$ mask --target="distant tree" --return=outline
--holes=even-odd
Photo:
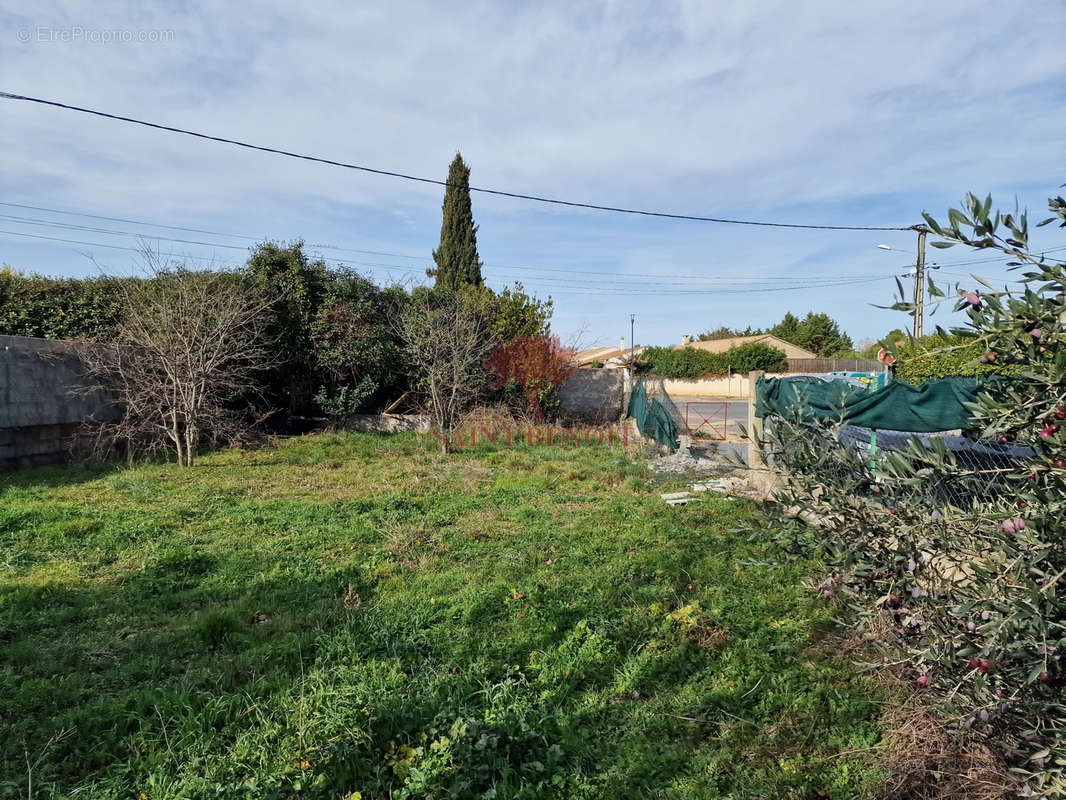
[[[781,322],[771,328],[768,332],[783,340],[812,351],[825,358],[852,349],[852,339],[841,330],[839,324],[826,314],[810,312],[801,320],[788,311]]]
[[[477,227],[473,218],[469,186],[470,169],[457,152],[450,166],[442,208],[442,223],[439,247],[432,254],[436,267],[427,270],[427,275],[436,279],[435,286],[455,291],[466,285],[481,286],[483,282],[481,271],[482,264],[477,251]]]
[[[877,357],[878,352],[883,349],[891,353],[897,353],[908,344],[910,336],[897,327],[883,337],[875,341],[860,342],[858,346],[861,352],[861,357],[872,359]]]
[[[749,326],[743,330],[730,328],[727,326],[721,326],[713,330],[709,330],[702,333],[697,336],[697,341],[713,341],[732,338],[737,338],[763,334],[763,330]]]
[[[712,330],[708,330],[701,333],[696,336],[698,341],[712,341],[730,338],[736,336],[734,330],[726,326],[722,326]]]
[[[411,366],[413,387],[422,399],[440,439],[443,453],[451,452],[453,435],[463,413],[473,405],[485,387],[488,377],[484,362],[494,345],[494,339],[478,312],[452,291],[417,289],[396,318],[396,331],[403,344],[407,360]]]
[[[786,312],[784,318],[778,323],[769,329],[769,333],[785,341],[801,346],[797,340],[799,338],[801,322],[797,317],[790,312]]]
[[[826,314],[809,312],[802,322],[800,328],[800,345],[824,357],[832,356],[838,353],[850,350],[852,346],[852,339],[840,329],[839,324]]]

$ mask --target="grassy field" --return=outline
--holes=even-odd
[[[215,452],[187,471],[166,464],[92,471],[44,469],[0,476],[0,797],[55,798],[518,798],[852,798],[866,796],[878,775],[861,751],[879,740],[878,711],[870,688],[816,642],[831,613],[799,585],[818,565],[786,560],[751,540],[750,508],[743,502],[710,495],[699,506],[667,507],[643,471],[617,448],[512,446],[441,456],[414,435],[367,435],[308,436],[269,450]]]

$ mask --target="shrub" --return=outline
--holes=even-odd
[[[990,469],[966,464],[939,442],[924,446],[913,440],[908,450],[870,463],[870,457],[840,447],[832,433],[781,421],[770,426],[764,446],[765,458],[788,469],[777,499],[817,525],[813,530],[778,524],[777,535],[790,550],[815,549],[829,561],[830,573],[815,589],[855,618],[868,643],[944,711],[946,724],[986,738],[1024,783],[1022,795],[1059,796],[1066,794],[1066,710],[1060,701],[1066,680],[1066,600],[1058,586],[1066,574],[1063,525],[1066,514],[1066,305],[1064,264],[1029,255],[1026,217],[990,215],[991,201],[968,195],[965,212],[952,209],[945,227],[926,215],[930,228],[946,242],[998,249],[1027,267],[1020,289],[984,292],[960,291],[954,310],[967,314],[968,322],[950,333],[971,339],[986,363],[1015,370],[1012,379],[988,382],[973,408],[977,436],[989,442],[1026,444],[1036,455]],[[1066,201],[1056,197],[1049,206],[1066,224]],[[946,295],[930,284],[930,296],[946,303]],[[911,312],[914,306],[901,300],[894,308]]]
[[[780,350],[762,342],[751,342],[731,348],[722,355],[724,364],[717,371],[722,372],[746,373],[756,369],[768,372],[781,372],[787,370],[787,361],[786,354]]]
[[[715,371],[718,361],[715,354],[700,349],[692,348],[677,349],[666,347],[649,347],[640,354],[640,360],[648,365],[648,372],[667,378],[694,379]]]
[[[375,404],[376,399],[385,402],[397,395],[406,384],[406,364],[402,347],[391,323],[407,301],[407,294],[400,288],[380,288],[367,278],[348,270],[337,270],[330,273],[321,302],[310,325],[310,342],[318,388],[314,400],[321,410],[338,422]]]
[[[272,344],[263,332],[271,300],[251,292],[232,274],[188,270],[184,265],[164,264],[146,252],[151,278],[121,284],[123,310],[113,343],[88,345],[80,350],[89,377],[87,389],[113,392],[123,412],[118,421],[85,422],[96,434],[100,455],[123,450],[130,456],[170,449],[181,467],[192,466],[202,441],[235,442],[245,438],[253,426],[248,413],[241,413],[239,399],[247,395],[272,360]]]
[[[576,369],[571,362],[572,353],[561,346],[558,337],[542,335],[518,337],[509,344],[498,346],[492,353],[487,362],[495,377],[492,387],[503,392],[518,392],[523,396],[527,412],[539,420],[555,417],[559,409],[558,391]]]
[[[245,275],[252,289],[276,300],[268,318],[267,332],[276,345],[276,365],[265,378],[266,396],[270,403],[293,414],[306,414],[314,411],[313,396],[322,383],[309,367],[314,363],[312,340],[312,326],[321,308],[330,277],[327,267],[321,259],[313,260],[304,252],[302,240],[290,243],[264,242],[254,248],[246,264]]]
[[[1020,369],[1019,365],[1007,365],[996,363],[983,363],[979,360],[984,353],[982,342],[972,336],[960,336],[940,333],[907,343],[897,350],[897,362],[894,372],[895,378],[917,386],[929,380],[954,376],[972,376],[1016,374]]]
[[[549,323],[553,309],[553,300],[542,301],[526,293],[520,281],[511,286],[496,294],[490,287],[466,285],[461,290],[462,299],[478,311],[486,327],[500,344],[507,344],[519,337],[549,334]]]
[[[753,370],[782,371],[787,368],[787,360],[784,352],[762,342],[751,342],[731,348],[722,353],[713,353],[696,348],[687,347],[678,349],[659,347],[647,348],[641,355],[641,360],[648,365],[647,371],[665,378],[684,379],[695,379],[708,374],[737,373],[746,373]]]

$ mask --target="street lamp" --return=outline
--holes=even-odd
[[[910,273],[914,275],[914,317],[913,334],[915,338],[919,338],[923,335],[924,315],[924,289],[925,249],[926,235],[929,231],[926,227],[918,225],[911,228],[918,233],[918,245],[916,262]],[[893,251],[898,251],[899,249],[886,244],[877,244],[878,249]]]

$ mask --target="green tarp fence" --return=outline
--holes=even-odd
[[[841,381],[826,381],[803,377],[771,379],[761,377],[757,384],[756,416],[761,418],[770,415],[803,422],[834,421],[876,429],[927,433],[972,427],[971,413],[965,404],[974,402],[979,389],[978,379],[970,377],[953,377],[930,381],[916,387],[901,381],[894,381],[883,388],[873,391]]]
[[[654,438],[658,442],[666,446],[673,452],[678,449],[678,429],[676,423],[667,410],[659,400],[654,400],[649,403],[643,380],[637,382],[632,391],[628,411],[628,416],[634,418],[638,429],[643,436]]]

